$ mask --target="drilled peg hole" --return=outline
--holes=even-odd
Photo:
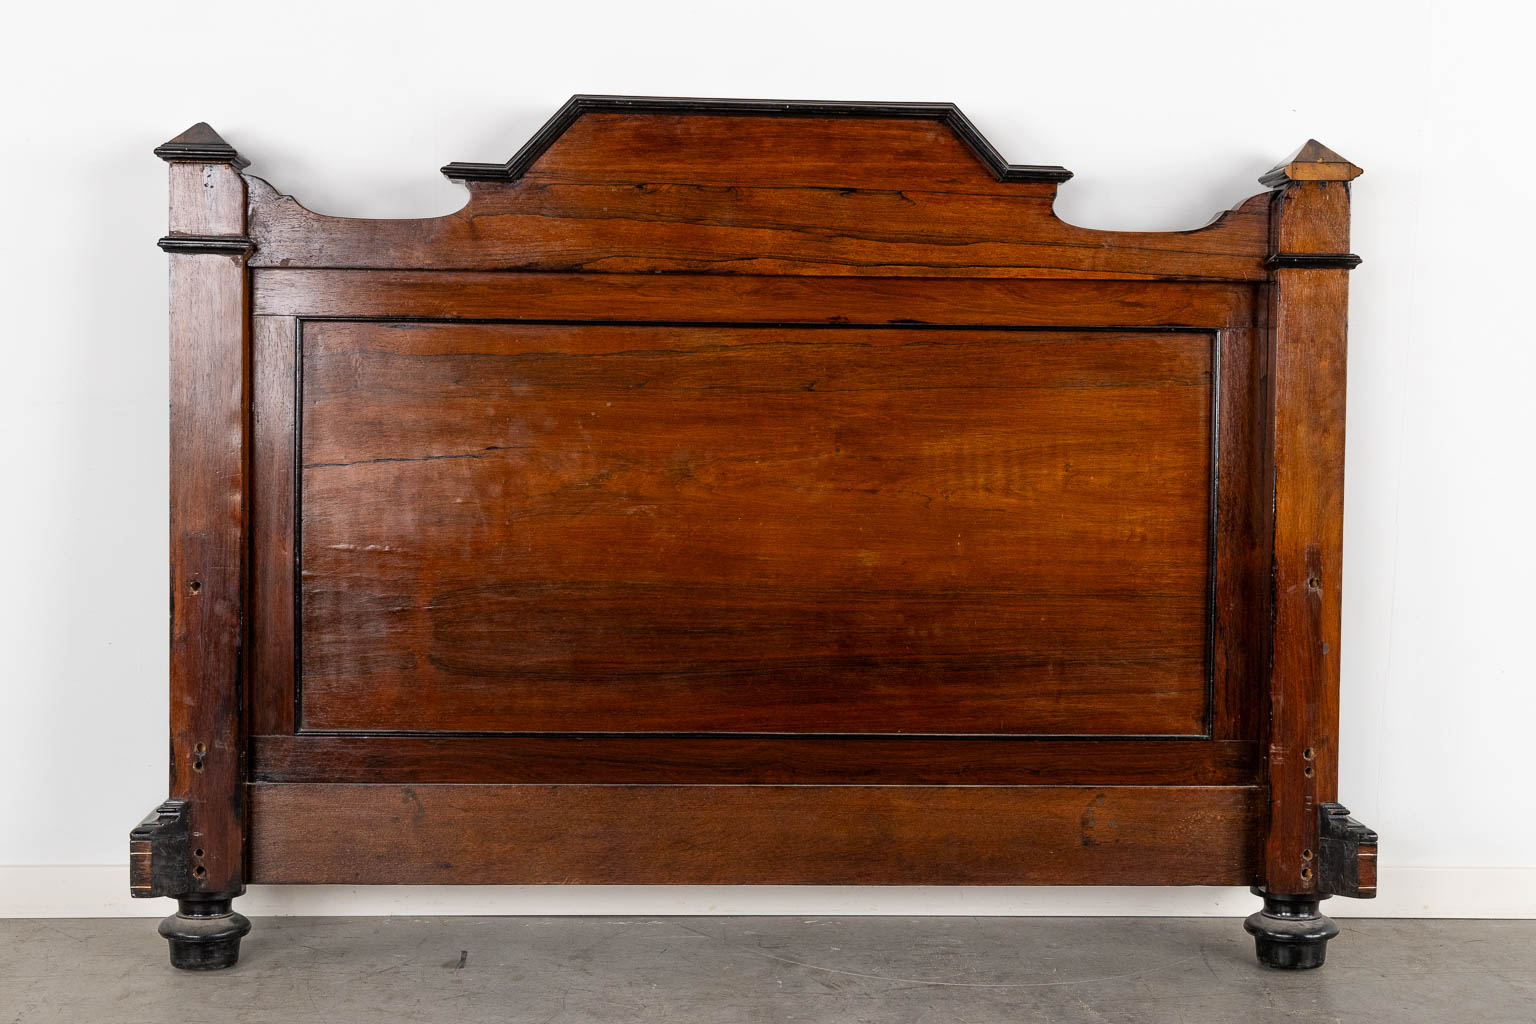
[[[193,869],[194,876],[200,878],[206,876],[206,867],[199,865]],[[1304,876],[1305,878],[1305,871]]]
[[[198,594],[202,588],[202,583],[197,580],[192,580],[189,585],[190,592],[194,595]]]
[[[1302,754],[1305,761],[1312,761],[1315,757],[1315,750],[1310,747],[1304,750]]]
[[[199,755],[202,755],[206,753],[206,745],[200,742],[194,745],[194,752]]]
[[[203,858],[205,854],[203,848],[196,848],[193,855],[197,858]]]
[[[1306,584],[1309,590],[1318,590],[1321,586],[1320,578],[1313,576],[1307,578]]]
[[[1311,868],[1305,866],[1301,869],[1300,876],[1303,880],[1310,880],[1313,876],[1313,872]]]
[[[1311,861],[1314,857],[1314,852],[1309,848],[1303,850],[1301,856],[1304,861]],[[200,851],[198,856],[201,856]]]
[[[1311,778],[1315,776],[1315,769],[1311,765],[1307,765],[1304,769],[1304,776],[1307,778]]]
[[[194,761],[192,766],[195,771],[199,772],[203,771],[204,764],[202,760],[199,759]]]

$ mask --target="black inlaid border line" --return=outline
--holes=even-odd
[[[740,321],[596,321],[589,319],[543,319],[296,315],[294,319],[293,496],[292,550],[293,566],[293,736],[472,738],[524,737],[529,738],[767,739],[794,738],[812,740],[877,739],[1049,741],[1086,740],[1149,740],[1215,741],[1215,653],[1217,614],[1217,568],[1219,500],[1219,426],[1221,407],[1221,329],[1188,325],[1063,327],[1046,325],[965,325],[905,321],[884,323],[779,323]],[[657,731],[530,731],[508,730],[472,731],[337,729],[304,729],[302,722],[303,572],[302,568],[303,420],[303,333],[307,321],[388,325],[396,323],[430,323],[448,325],[532,325],[622,327],[731,327],[761,329],[896,329],[969,330],[1048,333],[1208,334],[1211,338],[1211,457],[1208,524],[1208,578],[1206,595],[1204,679],[1206,692],[1203,731],[1196,733],[1104,734],[1003,733],[816,733]]]
[[[1216,646],[1218,619],[1218,598],[1220,535],[1220,427],[1222,408],[1222,358],[1223,330],[1211,331],[1210,379],[1211,401],[1209,495],[1205,659],[1206,702],[1204,728],[1205,738],[1214,739],[1216,712]]]
[[[579,94],[571,97],[505,164],[462,162],[451,162],[441,169],[444,176],[457,181],[515,182],[585,113],[646,113],[686,115],[934,120],[948,127],[992,173],[999,182],[1034,183],[1062,183],[1073,177],[1072,172],[1058,165],[1018,165],[1008,163],[954,103],[847,102],[653,97]]]
[[[303,482],[303,409],[304,395],[303,372],[303,340],[306,318],[294,316],[294,346],[292,432],[292,489],[293,517],[291,531],[293,574],[292,589],[292,675],[293,729],[295,734],[303,733],[302,714],[302,647],[304,635],[303,620],[302,494]]]
[[[397,738],[453,741],[461,739],[646,740],[666,739],[729,740],[802,740],[816,742],[827,740],[1005,741],[1010,742],[1124,741],[1147,742],[1177,741],[1183,743],[1208,742],[1258,746],[1254,740],[1216,740],[1202,733],[1136,734],[1050,733],[1011,734],[1007,733],[860,733],[642,731],[617,732],[589,731],[496,731],[322,728],[297,730],[293,735],[298,738]]]
[[[353,314],[302,314],[293,314],[305,322],[519,326],[568,326],[692,328],[763,328],[781,330],[927,330],[995,332],[1064,333],[1165,333],[1208,334],[1221,329],[1210,324],[1094,325],[1008,324],[929,321],[909,319],[882,321],[825,320],[821,321],[797,320],[792,321],[727,319],[723,320],[687,319],[599,319],[588,317],[465,317],[449,315],[414,315],[384,316]]]

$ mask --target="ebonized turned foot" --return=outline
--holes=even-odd
[[[1324,965],[1327,942],[1339,933],[1338,925],[1318,910],[1321,896],[1296,896],[1271,894],[1255,887],[1252,892],[1263,897],[1265,909],[1248,917],[1245,922],[1244,929],[1255,937],[1257,958],[1265,966],[1282,969],[1313,969]]]
[[[240,941],[251,929],[250,921],[243,915],[232,910],[232,897],[206,896],[178,897],[179,912],[164,919],[159,926],[159,933],[168,940],[170,960],[173,967],[189,970],[215,970],[233,966],[238,959]]]

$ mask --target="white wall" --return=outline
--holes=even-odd
[[[447,160],[504,160],[572,92],[958,102],[1009,160],[1071,166],[1057,210],[1070,221],[1099,228],[1186,229],[1257,190],[1256,176],[1312,135],[1367,169],[1355,187],[1355,249],[1367,262],[1353,275],[1341,787],[1343,800],[1383,834],[1384,913],[1536,915],[1536,672],[1531,668],[1534,343],[1527,309],[1532,221],[1525,185],[1533,167],[1527,13],[1459,0],[1294,4],[1211,2],[919,4],[597,2],[528,12],[513,3],[311,3],[25,4],[6,15],[0,257],[5,333],[0,400],[0,866],[0,913],[164,913],[123,899],[126,830],[164,795],[166,732],[166,261],[153,242],[165,229],[165,167],[149,150],[196,120],[209,120],[273,183],[323,213],[419,217],[456,209],[464,195],[435,171]],[[1246,911],[1252,897],[1179,890],[1144,895],[916,890],[750,892],[672,889],[426,894],[330,892],[326,906],[359,911],[474,906],[482,909],[888,911]],[[247,910],[305,907],[291,892],[266,891]]]

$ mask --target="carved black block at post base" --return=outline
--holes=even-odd
[[[1377,833],[1350,816],[1348,808],[1335,802],[1324,802],[1319,808],[1320,826],[1318,853],[1319,890],[1329,894],[1359,899],[1375,898],[1377,890]]]
[[[192,849],[185,801],[167,800],[130,832],[130,891],[138,898],[172,897],[178,900],[178,912],[161,921],[158,933],[168,940],[171,965],[182,969],[209,970],[233,966],[238,958],[240,939],[252,929],[248,919],[232,910],[232,900],[241,892],[203,893],[193,891],[202,874],[194,863],[203,857],[202,848]]]

